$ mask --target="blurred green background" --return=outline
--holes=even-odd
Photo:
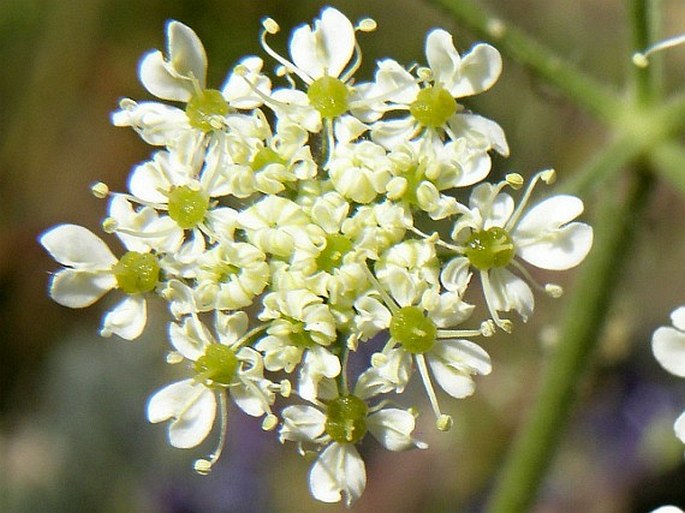
[[[150,98],[136,79],[137,62],[145,50],[164,47],[164,22],[173,17],[191,26],[203,40],[209,56],[209,86],[218,87],[240,56],[261,52],[257,41],[261,18],[272,15],[283,27],[274,45],[285,51],[289,29],[316,16],[324,4],[312,1],[182,0],[0,0],[0,305],[0,510],[4,513],[152,512],[164,513],[344,511],[344,507],[323,505],[308,497],[307,463],[290,446],[280,447],[274,435],[261,432],[257,421],[231,410],[229,446],[216,470],[204,479],[191,472],[192,461],[212,448],[212,441],[198,450],[180,451],[167,446],[165,427],[146,424],[144,412],[147,396],[172,378],[164,363],[166,313],[162,304],[151,312],[152,321],[143,338],[135,342],[99,338],[97,332],[107,299],[86,311],[65,309],[50,301],[46,294],[49,272],[58,267],[37,244],[39,233],[60,222],[78,223],[97,231],[106,205],[89,194],[90,184],[101,179],[114,190],[124,190],[130,168],[152,152],[132,131],[112,127],[108,120],[120,97]],[[536,513],[643,513],[663,503],[685,506],[685,469],[682,445],[673,437],[672,422],[685,405],[685,384],[660,369],[651,356],[648,339],[676,305],[685,304],[685,229],[685,199],[661,183],[614,304],[588,378],[581,381],[580,398],[563,443],[544,484]],[[431,444],[430,450],[396,454],[380,451],[372,440],[362,446],[367,463],[368,487],[354,512],[479,512],[513,434],[534,397],[539,369],[543,364],[565,301],[539,297],[535,317],[509,337],[494,337],[483,344],[493,357],[494,374],[480,379],[474,397],[457,402],[442,398],[443,408],[455,416],[455,428],[447,434],[435,433],[429,413],[420,422],[418,434]],[[502,124],[508,136],[513,156],[495,160],[494,175],[514,171],[527,175],[541,168],[555,167],[563,180],[584,164],[610,137],[601,126],[515,64],[507,60],[499,84],[467,106]],[[616,0],[492,0],[482,3],[527,30],[584,69],[621,89],[630,64],[623,2]],[[421,0],[330,1],[354,20],[369,15],[380,24],[376,33],[360,35],[366,63],[358,76],[370,79],[375,60],[388,55],[403,63],[422,62],[425,32],[436,25],[451,30],[458,48],[465,50],[474,42],[468,31],[451,23],[445,12]],[[685,88],[685,49],[676,49],[666,57],[667,91]],[[662,1],[665,35],[685,31],[685,1]],[[590,221],[593,203],[602,201],[601,193],[586,199]],[[565,273],[560,283],[572,288],[573,273]],[[408,391],[421,402],[420,389]]]

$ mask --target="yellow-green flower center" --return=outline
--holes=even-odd
[[[505,267],[511,262],[515,254],[515,246],[512,239],[507,231],[499,227],[492,227],[487,230],[477,231],[473,232],[466,243],[465,255],[473,266],[480,270],[484,271],[494,267]]]
[[[307,93],[308,98],[312,107],[319,111],[323,118],[335,118],[345,113],[349,107],[349,92],[346,85],[340,80],[336,78],[328,76],[323,76],[312,83],[309,87]]]
[[[344,256],[352,247],[352,243],[350,239],[341,234],[331,234],[326,236],[326,245],[316,259],[317,268],[330,273],[333,269],[338,268],[341,264]]]
[[[263,147],[255,154],[250,164],[253,171],[259,171],[268,165],[273,164],[277,164],[286,165],[286,161],[276,152],[270,148],[267,147]]]
[[[422,89],[417,96],[416,100],[410,105],[410,112],[415,119],[423,126],[431,128],[436,128],[444,126],[449,119],[457,112],[458,108],[457,102],[447,90],[439,86],[433,86]]]
[[[365,402],[361,399],[353,395],[345,395],[337,398],[328,403],[326,412],[325,431],[335,442],[342,443],[355,443],[361,441],[367,430],[367,424],[366,420],[368,413],[368,408]]]
[[[212,89],[206,89],[194,95],[187,104],[185,110],[191,126],[205,132],[208,132],[222,128],[224,124],[223,119],[229,112],[230,108],[220,91]]]
[[[209,197],[205,195],[202,191],[192,189],[188,186],[174,187],[169,194],[168,209],[169,215],[181,228],[186,229],[194,228],[197,224],[203,220],[209,207]]]
[[[436,340],[437,329],[432,320],[425,316],[422,310],[415,306],[405,306],[392,315],[390,326],[390,333],[393,338],[401,344],[403,348],[413,354],[422,354],[432,349]]]
[[[209,380],[214,383],[225,385],[230,385],[234,381],[235,375],[239,365],[239,361],[232,349],[227,346],[220,344],[212,344],[207,347],[204,355],[196,361],[194,366],[197,373],[196,379],[201,382],[205,382]]]
[[[155,288],[159,281],[160,268],[156,257],[149,253],[142,253],[130,251],[122,256],[118,263],[113,266],[112,271],[116,279],[119,288],[128,294],[137,294],[151,291]]]

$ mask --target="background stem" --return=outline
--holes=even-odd
[[[559,342],[543,375],[540,390],[531,414],[518,436],[501,472],[501,477],[486,509],[487,513],[521,513],[527,511],[533,501],[562,434],[581,379],[588,367],[611,301],[612,292],[625,262],[629,246],[639,226],[638,221],[646,201],[652,180],[651,174],[641,171],[636,173],[625,198],[614,197],[613,201],[605,201],[595,227],[595,241],[592,251],[582,266],[574,292],[570,299]]]

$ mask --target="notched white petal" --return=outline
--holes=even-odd
[[[191,448],[196,446],[204,440],[210,432],[214,422],[216,410],[216,400],[214,392],[190,378],[169,385],[156,392],[149,400],[147,408],[147,414],[149,422],[156,423],[171,420],[168,434],[171,445],[178,448]]]
[[[62,265],[78,268],[85,268],[91,270],[109,270],[118,261],[105,243],[94,233],[82,226],[70,224],[63,224],[54,227],[46,232],[40,237],[39,241],[55,260]]]
[[[364,490],[366,482],[365,464],[353,444],[341,444],[334,442],[323,451],[312,467],[309,478],[310,489],[314,497],[322,502],[331,503],[339,502],[344,495],[347,507],[349,506],[361,496]]]
[[[671,327],[660,327],[654,333],[652,339],[652,350],[655,357],[660,364],[669,372],[680,377],[685,377],[685,332],[676,329]]]
[[[114,334],[119,336],[127,340],[133,340],[140,336],[146,324],[146,302],[143,296],[137,295],[129,296],[116,306],[115,308],[105,315],[100,333],[104,337],[108,337]]]

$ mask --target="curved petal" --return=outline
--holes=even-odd
[[[187,102],[191,99],[193,92],[193,88],[190,81],[176,76],[169,71],[169,66],[161,52],[157,50],[153,50],[145,55],[140,62],[138,72],[140,81],[145,88],[153,95],[161,99],[172,101]]]
[[[543,234],[534,239],[520,240],[513,236],[517,250],[517,254],[523,259],[539,268],[553,270],[564,270],[574,267],[582,262],[590,251],[593,241],[593,228],[586,224],[573,222],[557,230]]]
[[[461,62],[461,58],[454,45],[452,35],[442,29],[434,29],[426,36],[425,51],[428,64],[432,71],[435,82],[445,88],[450,92],[457,85],[459,78]]]
[[[685,412],[683,412],[676,421],[674,425],[674,429],[677,437],[685,444]]]
[[[91,305],[99,299],[107,292],[116,286],[116,279],[112,274],[94,273],[69,269],[64,269],[53,276],[50,285],[50,295],[53,300],[59,304],[71,308],[83,308]]]
[[[360,497],[365,488],[366,478],[365,465],[353,444],[341,444],[334,442],[323,451],[312,467],[309,477],[310,490],[316,499],[327,503],[339,502],[344,494],[347,507]]]
[[[167,28],[168,51],[169,61],[175,72],[184,77],[191,77],[197,80],[201,89],[205,88],[206,75],[207,69],[207,57],[203,44],[197,35],[191,28],[180,22],[173,20],[168,23]]]
[[[523,237],[542,232],[554,230],[578,217],[584,211],[584,206],[582,200],[574,196],[568,195],[557,195],[546,199],[537,204],[528,211],[521,219],[513,231],[513,233],[519,234]]]
[[[455,97],[462,97],[477,94],[487,90],[494,85],[502,71],[502,59],[498,50],[487,44],[482,43],[474,46],[471,51],[462,57],[458,82],[454,83],[448,90]]]
[[[77,268],[85,268],[89,270],[110,270],[117,260],[104,241],[89,230],[82,226],[70,224],[63,224],[51,228],[40,237],[39,242],[59,264]]]
[[[145,326],[147,317],[146,312],[146,302],[143,296],[139,295],[129,296],[125,299],[111,311],[105,315],[100,333],[104,337],[108,337],[115,334],[127,340],[134,340],[141,334]]]
[[[285,408],[281,413],[283,421],[279,436],[281,442],[287,441],[302,442],[313,442],[324,434],[325,428],[326,417],[324,413],[314,407],[306,405],[293,405]]]
[[[681,306],[675,310],[671,314],[671,319],[675,327],[681,331],[685,331],[685,306]]]
[[[685,332],[676,329],[671,327],[660,327],[654,333],[652,337],[652,350],[656,359],[664,369],[673,374],[680,377],[685,377]]]
[[[168,385],[157,392],[149,399],[147,407],[147,414],[149,422],[156,423],[172,419],[168,434],[171,445],[178,448],[189,448],[197,446],[207,437],[213,425],[216,412],[216,399],[214,393],[203,385],[196,382],[191,378]]]
[[[205,326],[195,317],[187,317],[182,324],[174,323],[169,323],[169,339],[173,347],[185,358],[194,361],[204,355],[208,345],[211,343],[211,336]]]
[[[488,354],[476,344],[465,340],[446,340],[438,343],[428,355],[428,362],[436,380],[446,393],[455,398],[462,398],[472,395],[475,389],[475,384],[471,376],[475,374],[488,374],[491,370],[490,359]]]
[[[509,271],[503,268],[492,268],[488,273],[490,284],[490,292],[485,295],[491,309],[506,312],[513,310],[517,311],[525,322],[532,313],[534,308],[534,297],[532,291],[526,282]]]
[[[352,56],[356,40],[353,26],[348,18],[335,8],[329,7],[322,11],[320,19],[315,22],[314,31],[309,25],[304,25],[295,30],[292,36],[289,48],[294,64],[313,79],[326,75],[334,77],[338,77],[342,72]]]
[[[369,430],[380,443],[389,450],[394,451],[401,451],[416,447],[423,448],[428,447],[424,444],[416,441],[410,436],[415,428],[415,417],[408,411],[396,408],[385,408],[368,416],[367,421],[367,425]]]

